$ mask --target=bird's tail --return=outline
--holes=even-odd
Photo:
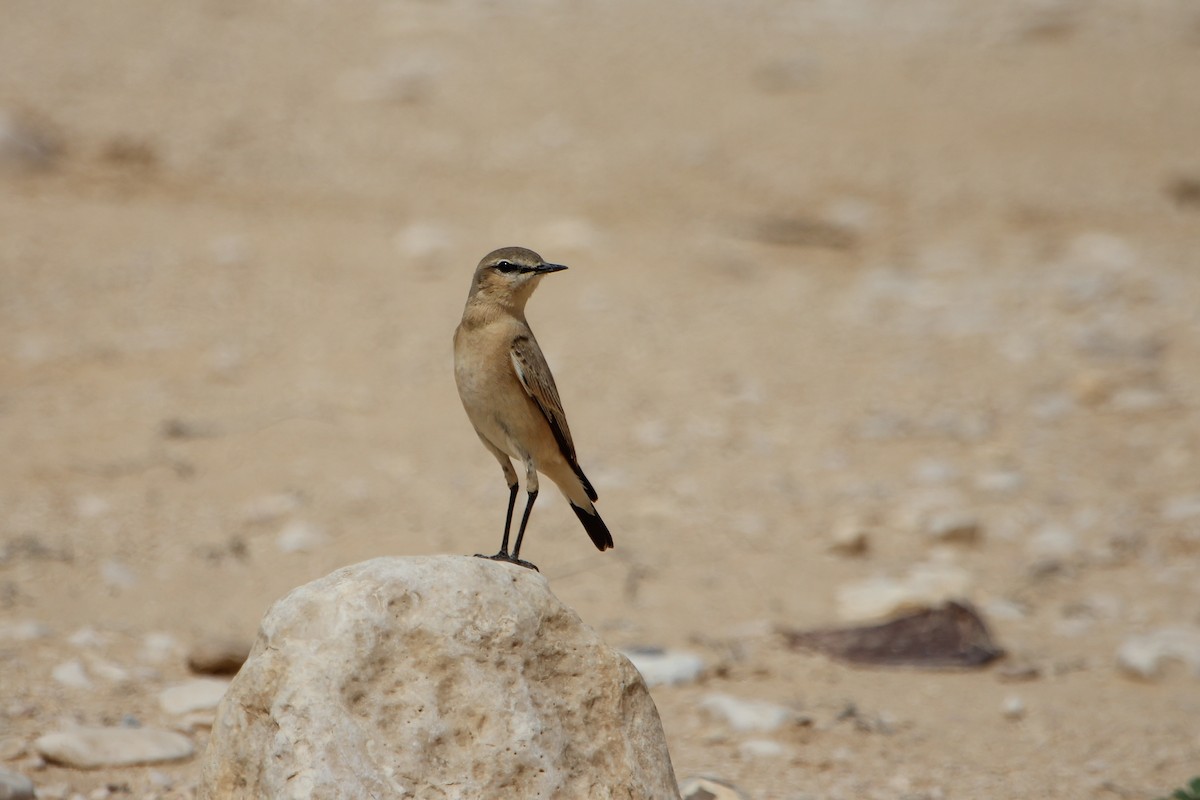
[[[610,532],[594,507],[589,511],[571,502],[571,507],[587,532],[594,544],[600,551],[604,551],[615,546]]]

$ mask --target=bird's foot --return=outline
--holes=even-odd
[[[536,572],[540,572],[537,566],[530,562],[516,558],[504,551],[502,551],[494,555],[475,554],[475,557],[491,560],[508,562],[522,567],[530,569]]]

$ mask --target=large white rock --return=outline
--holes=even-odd
[[[638,671],[552,594],[544,576],[520,567],[477,558],[446,557],[382,558],[347,567],[293,591],[266,613],[254,649],[221,702],[204,761],[200,798],[438,798],[580,798],[677,799],[679,795],[657,710]]]

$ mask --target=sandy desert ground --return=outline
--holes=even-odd
[[[498,469],[471,432],[455,393],[449,348],[475,262],[492,247],[520,243],[572,268],[545,281],[529,307],[617,549],[596,553],[561,499],[543,491],[524,547],[559,595],[618,647],[657,646],[699,653],[709,668],[699,682],[654,688],[678,775],[719,775],[755,799],[1159,797],[1200,773],[1200,105],[1200,9],[1192,2],[717,1],[355,0],[348,2],[9,2],[0,28],[0,768],[30,776],[44,797],[192,797],[199,763],[84,771],[44,763],[32,746],[38,736],[72,723],[180,726],[202,748],[208,730],[160,709],[159,691],[188,678],[184,654],[208,637],[249,637],[272,600],[334,568],[378,555],[489,552],[498,542],[506,494]],[[977,605],[1010,655],[993,668],[963,672],[855,668],[789,649],[778,631],[838,623],[855,586],[933,571]],[[739,732],[704,709],[713,692],[792,708],[798,721],[773,732]],[[1122,644],[1166,629],[1184,643],[1154,676],[1133,678],[1116,663]],[[937,514],[968,521],[974,535],[938,539]],[[859,555],[832,548],[856,529],[867,538]]]

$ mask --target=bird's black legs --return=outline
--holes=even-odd
[[[506,515],[505,527],[500,550],[497,554],[490,556],[476,553],[476,557],[509,562],[538,571],[537,567],[530,562],[520,560],[518,556],[525,530],[533,503],[537,495],[537,491],[530,492],[512,555],[508,554],[508,548],[512,518],[518,491],[518,484],[514,482],[510,487],[510,495]]]
[[[500,554],[507,554],[512,518],[519,487],[515,481],[510,487],[510,495],[507,508],[505,524]]]
[[[519,554],[522,542],[533,505],[538,495],[538,491],[536,489],[528,493],[528,498],[519,529],[513,552],[513,556],[514,562],[532,567],[536,569],[533,565],[519,560]]]

